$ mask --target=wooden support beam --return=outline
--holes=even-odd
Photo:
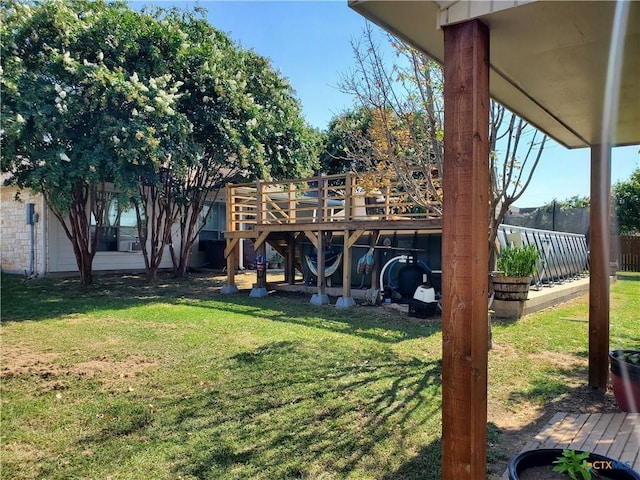
[[[487,421],[488,265],[489,146],[488,142],[489,90],[489,31],[478,19],[444,27],[444,99],[445,103],[443,188],[444,196],[442,267],[443,309],[442,322],[443,340],[442,383],[443,450],[442,479],[484,480],[486,476]]]
[[[362,231],[352,233],[348,230],[344,230],[343,256],[342,260],[343,264],[343,276],[342,297],[347,298],[351,297],[351,288],[352,274],[351,270],[352,245],[361,237],[364,232]]]
[[[318,235],[315,234],[317,233],[311,230],[305,230],[304,233],[317,250],[319,249],[319,242]]]
[[[372,269],[371,278],[371,289],[378,289],[382,287],[379,284],[379,274],[382,266],[380,265],[381,257],[380,253],[380,249],[374,249],[374,264]],[[371,247],[375,247],[379,241],[380,235],[380,230],[372,231],[371,239],[370,243]]]
[[[296,241],[296,235],[293,233],[289,233],[287,239],[287,252],[285,272],[285,281],[290,285],[295,285],[295,273],[296,267],[295,263]]]
[[[239,242],[240,238],[241,237],[233,237],[235,238],[231,238],[227,239],[226,245],[224,253],[225,258],[228,258],[233,252]]]
[[[345,241],[344,239],[345,246],[351,249],[362,236],[365,232],[364,230],[358,230],[351,233],[351,231],[347,230],[346,229],[344,234],[345,236]]]
[[[254,247],[256,250],[261,246],[263,245],[269,235],[270,231],[268,229],[261,232],[258,237],[254,242]]]
[[[262,242],[256,249],[257,253],[263,257],[265,263],[265,267],[263,271],[256,270],[257,277],[256,282],[256,288],[262,288],[266,289],[267,283],[267,271],[266,264],[267,266],[266,251],[266,243]]]
[[[225,231],[225,237],[231,237],[238,236],[254,238],[257,237],[257,231],[262,231],[268,229],[273,232],[281,232],[318,230],[342,232],[346,229],[353,230],[385,230],[390,232],[408,230],[413,232],[417,230],[426,233],[440,233],[442,226],[442,222],[441,218],[421,219],[417,221],[414,219],[396,218],[388,220],[365,220],[345,222],[341,221],[329,221],[324,223],[310,222],[305,223],[301,222],[295,224],[279,223],[263,224],[255,227],[255,230],[247,230]]]
[[[609,372],[608,352],[609,348],[609,316],[610,306],[609,283],[610,227],[610,213],[611,153],[609,148],[594,144],[591,148],[590,227],[590,246],[589,323],[589,364],[588,381],[590,386],[603,390],[607,387]]]
[[[235,271],[236,267],[235,260],[235,249],[240,239],[233,238],[235,239],[227,239],[227,245],[225,249],[227,281],[227,285],[231,286],[235,284]]]
[[[326,281],[324,273],[325,261],[325,236],[324,232],[320,231],[317,237],[318,242],[317,247],[317,270],[318,274],[317,277],[317,292],[320,297],[326,295]]]

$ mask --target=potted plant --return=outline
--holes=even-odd
[[[509,480],[562,480],[566,479],[579,480],[590,480],[596,478],[615,480],[640,480],[640,475],[632,469],[629,462],[620,462],[600,454],[571,450],[554,448],[550,449],[529,450],[519,454],[511,460],[508,470]]]
[[[278,268],[278,269],[282,268],[282,264],[284,259],[284,257],[278,253],[275,253],[270,257],[269,262],[269,268]]]
[[[613,389],[614,395],[621,410],[629,412],[640,412],[640,350],[629,349],[627,350],[614,350],[609,352]]]
[[[498,271],[493,273],[492,277],[495,295],[495,300],[519,301],[523,301],[527,299],[532,277],[537,271],[537,262],[540,256],[535,244],[521,247],[507,247],[502,250],[497,260],[497,267]]]

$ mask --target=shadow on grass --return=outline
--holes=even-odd
[[[406,314],[398,313],[392,316],[380,308],[372,307],[358,307],[354,309],[341,310],[330,306],[318,306],[310,305],[307,299],[282,293],[281,294],[261,299],[250,298],[242,295],[219,297],[220,301],[214,303],[210,302],[190,299],[184,300],[179,303],[197,307],[260,318],[275,322],[281,322],[343,334],[348,334],[385,343],[393,343],[411,339],[427,337],[441,330],[441,322],[437,320],[411,321]]]
[[[217,290],[218,285],[208,285],[206,277],[183,279],[166,278],[151,286],[140,276],[110,276],[100,277],[96,284],[85,288],[80,287],[77,280],[48,278],[25,282],[16,276],[2,275],[2,322],[21,321],[34,321],[58,318],[76,314],[96,313],[160,303],[192,306],[259,318],[277,322],[283,322],[390,343],[428,336],[440,330],[440,321],[411,321],[401,314],[391,316],[380,308],[370,307],[359,307],[355,310],[340,310],[330,306],[315,306],[309,304],[309,299],[303,296],[280,293],[261,299],[251,298],[244,292],[237,295],[221,295]]]
[[[353,472],[379,478],[381,472],[389,472],[387,478],[439,478],[439,469],[433,477],[425,476],[423,466],[437,458],[438,445],[435,440],[410,464],[403,465],[393,474],[389,465],[405,455],[406,438],[417,435],[423,438],[426,432],[438,439],[440,426],[440,362],[399,358],[390,352],[373,354],[364,360],[360,354],[335,348],[320,356],[295,342],[276,342],[230,357],[224,371],[225,383],[216,382],[194,391],[186,397],[162,406],[165,412],[155,433],[180,447],[174,455],[175,474],[203,479],[234,478],[343,478]]]
[[[428,445],[420,449],[419,453],[413,458],[401,466],[396,470],[384,476],[382,480],[439,480],[441,476],[442,448],[441,439],[436,439]]]
[[[616,277],[619,280],[640,281],[640,272],[617,272]]]

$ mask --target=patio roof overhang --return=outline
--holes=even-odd
[[[490,93],[493,98],[537,127],[566,147],[577,148],[604,143],[601,123],[611,39],[616,1],[591,1],[581,2],[514,0],[510,1],[428,1],[350,0],[349,6],[373,22],[431,56],[440,63],[444,63],[444,37],[442,27],[476,18],[488,27],[490,36]],[[611,146],[640,144],[640,2],[631,1],[629,7],[629,14],[622,59],[622,75],[619,93],[619,110]]]

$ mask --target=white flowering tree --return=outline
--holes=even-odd
[[[177,216],[178,236],[169,246],[176,276],[184,276],[187,270],[190,252],[204,225],[202,219],[208,216],[216,196],[225,183],[232,180],[273,179],[311,174],[316,164],[315,137],[302,118],[299,105],[288,82],[275,73],[268,60],[231,43],[226,36],[195,15],[174,11],[168,15],[185,33],[184,51],[178,66],[183,82],[178,109],[189,121],[192,127],[189,137],[190,149],[178,152],[181,162],[174,156],[171,175]]]
[[[117,185],[121,204],[130,201],[132,192],[131,171],[158,171],[167,158],[167,147],[179,141],[188,130],[188,122],[175,114],[176,85],[168,75],[152,78],[156,58],[145,55],[164,47],[156,56],[165,55],[170,58],[171,39],[178,34],[172,29],[133,12],[124,5],[80,0],[71,2],[49,1],[40,3],[8,2],[2,12],[2,87],[4,91],[2,106],[2,171],[10,174],[9,182],[43,194],[51,210],[60,222],[73,247],[82,285],[92,284],[92,265],[99,241],[100,229],[90,227],[102,225],[111,194],[107,194],[107,183]],[[143,70],[144,82],[132,71],[139,67]],[[173,83],[169,94],[164,90]]]
[[[189,252],[198,236],[207,199],[230,178],[268,178],[310,171],[313,167],[313,137],[300,116],[300,110],[289,85],[272,71],[267,61],[250,52],[242,51],[196,13],[160,9],[143,13],[131,10],[123,3],[82,0],[37,0],[30,2],[10,0],[3,4],[1,28],[2,54],[2,172],[10,174],[9,182],[43,194],[72,244],[83,286],[92,283],[92,263],[99,243],[100,229],[90,225],[102,225],[115,188],[118,205],[134,205],[148,279],[154,281],[167,244],[178,276],[185,274]],[[172,229],[177,223],[179,239],[172,239]]]

